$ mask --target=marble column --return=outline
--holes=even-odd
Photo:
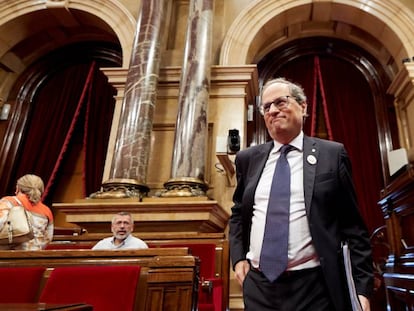
[[[178,196],[204,196],[208,188],[205,178],[208,133],[207,112],[209,96],[212,40],[213,0],[190,0],[190,6],[185,51],[180,82],[179,105],[176,127],[171,173],[171,178],[164,184],[165,190],[160,194],[165,197]]]
[[[160,54],[165,16],[166,0],[146,0],[142,2],[141,14],[137,24],[137,32],[135,36],[130,65],[127,76],[114,153],[108,180],[104,182],[102,186],[103,190],[90,196],[94,198],[121,198],[136,197],[141,198],[147,194],[149,189],[146,183],[150,150],[150,143],[153,124],[153,117],[156,99],[156,93],[159,74]]]

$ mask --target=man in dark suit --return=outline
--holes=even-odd
[[[236,157],[237,185],[233,198],[234,204],[230,221],[230,251],[235,277],[243,288],[245,311],[297,311],[352,310],[345,275],[341,252],[341,243],[347,241],[350,249],[353,276],[359,300],[364,311],[370,310],[369,299],[373,286],[372,260],[368,233],[358,210],[357,200],[352,179],[350,162],[343,145],[339,143],[305,136],[302,130],[307,108],[306,97],[301,87],[283,78],[278,78],[265,83],[262,92],[261,109],[269,134],[273,140],[265,144],[251,147],[239,152]],[[265,264],[264,253],[265,236],[269,234],[266,225],[268,219],[267,212],[275,203],[268,204],[275,185],[272,180],[276,165],[281,155],[280,148],[284,145],[290,145],[286,156],[290,169],[289,193],[287,219],[289,225],[286,239],[287,259],[286,267],[279,264]],[[268,274],[265,270],[280,269],[281,273],[273,271]],[[273,225],[273,230],[280,229],[281,225]],[[269,276],[276,273],[275,279]],[[276,250],[283,249],[277,245]]]

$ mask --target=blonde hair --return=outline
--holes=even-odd
[[[42,180],[39,176],[31,174],[28,174],[23,176],[17,180],[17,186],[18,190],[27,196],[29,200],[30,201],[35,204],[37,204],[41,199],[42,195],[44,191],[44,184]]]

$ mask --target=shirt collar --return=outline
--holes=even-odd
[[[303,151],[303,141],[304,135],[303,131],[299,131],[301,132],[288,144],[294,147],[297,150],[301,152]],[[278,152],[283,144],[279,143],[278,141],[274,140],[274,146],[271,152],[274,153]]]
[[[119,247],[125,245],[125,244],[127,240],[130,236],[129,234],[125,239],[123,239],[121,243],[119,245],[115,245],[115,237],[112,238],[111,242],[114,246]]]

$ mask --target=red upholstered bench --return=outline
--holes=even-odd
[[[137,294],[137,289],[141,266],[120,266],[83,266],[55,267],[52,271],[42,291],[39,302],[46,303],[78,303],[82,302],[92,305],[95,311],[134,311]]]
[[[41,282],[45,271],[45,267],[2,267],[0,270],[0,303],[32,303],[37,302]]]

